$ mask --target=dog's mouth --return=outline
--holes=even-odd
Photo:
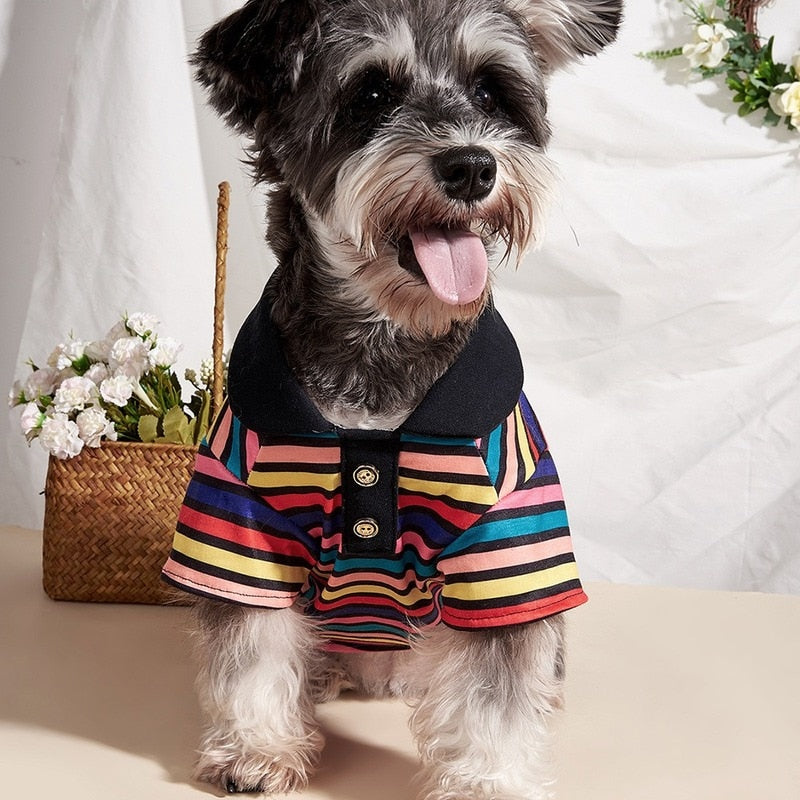
[[[481,236],[467,229],[453,229],[433,226],[422,229],[411,230],[397,241],[399,265],[413,275],[424,278],[434,295],[447,305],[466,305],[478,299],[484,291],[488,278],[488,256]]]

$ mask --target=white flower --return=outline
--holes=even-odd
[[[44,413],[35,402],[29,402],[24,408],[20,419],[20,423],[23,433],[27,436],[40,427],[44,421],[45,417]]]
[[[97,386],[89,378],[76,376],[65,379],[55,392],[53,405],[56,412],[68,413],[74,410],[80,410],[94,401],[98,394]]]
[[[130,336],[124,321],[120,321],[113,326],[102,340],[91,342],[86,345],[86,354],[92,359],[96,361],[108,361],[111,349],[114,343],[118,340]]]
[[[79,454],[83,448],[84,443],[80,437],[77,424],[69,420],[66,414],[57,413],[44,419],[39,437],[39,441],[43,448],[58,459],[65,459],[73,457]]]
[[[71,360],[67,360],[64,353],[66,346],[64,343],[58,345],[49,355],[47,360],[47,364],[52,367],[57,369],[61,369],[71,364]]]
[[[144,338],[149,338],[157,332],[160,322],[153,314],[138,312],[128,316],[126,322],[128,329],[132,332]]]
[[[797,78],[800,79],[800,51],[798,51],[793,57],[791,61],[791,65],[794,71]]]
[[[183,348],[183,345],[175,339],[170,337],[159,337],[155,345],[151,350],[149,354],[150,363],[154,366],[166,367],[167,368],[173,366],[177,360],[179,355]]]
[[[158,411],[158,407],[153,403],[142,386],[140,382],[136,381],[133,384],[133,394],[145,405],[154,411]]]
[[[138,381],[141,377],[150,367],[149,356],[149,348],[147,344],[137,337],[126,337],[117,340],[112,346],[109,357],[109,364],[114,373],[124,375]]]
[[[213,363],[212,359],[203,359],[200,364],[200,380],[203,386],[207,387],[211,387],[213,380]]]
[[[85,442],[86,446],[96,448],[100,446],[103,437],[113,441],[117,440],[117,434],[112,421],[108,419],[104,410],[97,407],[90,407],[79,413],[75,421],[77,425],[81,439]]]
[[[50,395],[53,391],[58,381],[59,376],[57,369],[50,367],[43,368],[34,370],[25,381],[24,386],[24,394],[27,400],[36,400],[40,397]]]
[[[15,381],[8,394],[8,403],[9,407],[14,407],[27,401],[27,397],[23,385],[20,381]]]
[[[103,363],[96,363],[91,365],[89,369],[83,375],[98,386],[110,375],[107,365]]]
[[[111,347],[118,337],[116,337],[112,340],[100,340],[87,343],[86,352],[85,350],[87,356],[94,361],[101,362],[107,361],[108,359]]]
[[[780,116],[789,116],[792,125],[796,128],[800,129],[800,81],[790,83],[786,83],[775,86],[769,98],[770,106],[774,112]]]
[[[121,374],[104,379],[101,383],[99,388],[101,397],[107,402],[120,407],[124,407],[127,403],[133,393],[133,381],[127,376]]]
[[[687,44],[682,48],[683,55],[687,57],[692,68],[703,67],[711,69],[718,66],[730,50],[730,46],[727,40],[735,36],[735,32],[731,30],[721,23],[716,22],[712,24],[700,24],[695,30],[695,43]]]
[[[61,370],[72,366],[72,362],[84,356],[87,344],[86,342],[73,340],[68,343],[60,343],[50,355],[47,362],[50,367]]]
[[[64,369],[58,370],[55,377],[55,381],[54,388],[57,389],[65,380],[73,377],[77,377],[77,372],[71,367],[69,367]]]

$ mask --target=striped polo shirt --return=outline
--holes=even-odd
[[[338,430],[320,416],[290,373],[264,299],[246,322],[231,355],[228,400],[200,449],[162,577],[187,592],[250,606],[278,608],[296,605],[317,619],[328,649],[338,651],[404,649],[418,632],[438,623],[465,630],[505,626],[533,621],[574,607],[586,601],[577,572],[558,475],[535,416],[521,391],[522,365],[509,331],[493,309],[484,313],[461,356],[402,427],[390,433]],[[467,377],[474,387],[471,396],[464,393]],[[492,351],[494,366],[480,359]]]

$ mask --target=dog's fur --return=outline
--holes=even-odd
[[[546,113],[545,81],[549,72],[582,55],[594,54],[616,36],[622,0],[253,0],[206,33],[194,58],[199,80],[207,87],[213,105],[235,129],[252,139],[251,156],[255,179],[272,184],[267,235],[279,264],[267,288],[291,369],[325,417],[341,427],[393,429],[404,420],[457,357],[491,295],[490,279],[465,299],[433,292],[417,260],[408,231],[434,228],[477,232],[495,262],[518,257],[539,240],[553,176],[545,151],[550,134]],[[377,695],[400,694],[415,703],[411,724],[424,762],[421,796],[430,800],[531,800],[548,796],[546,716],[558,705],[563,668],[562,623],[558,616],[521,626],[466,633],[439,626],[419,637],[410,651],[337,655],[323,653],[313,622],[294,609],[254,609],[198,600],[196,617],[201,668],[198,690],[209,721],[197,775],[230,791],[283,792],[306,785],[323,743],[314,718],[314,703],[351,686]]]

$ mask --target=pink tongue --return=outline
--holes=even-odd
[[[488,259],[482,240],[477,234],[461,230],[449,230],[434,227],[419,231],[410,231],[409,234],[417,260],[433,293],[442,301],[451,305],[467,304],[477,299],[485,288],[488,272]]]

